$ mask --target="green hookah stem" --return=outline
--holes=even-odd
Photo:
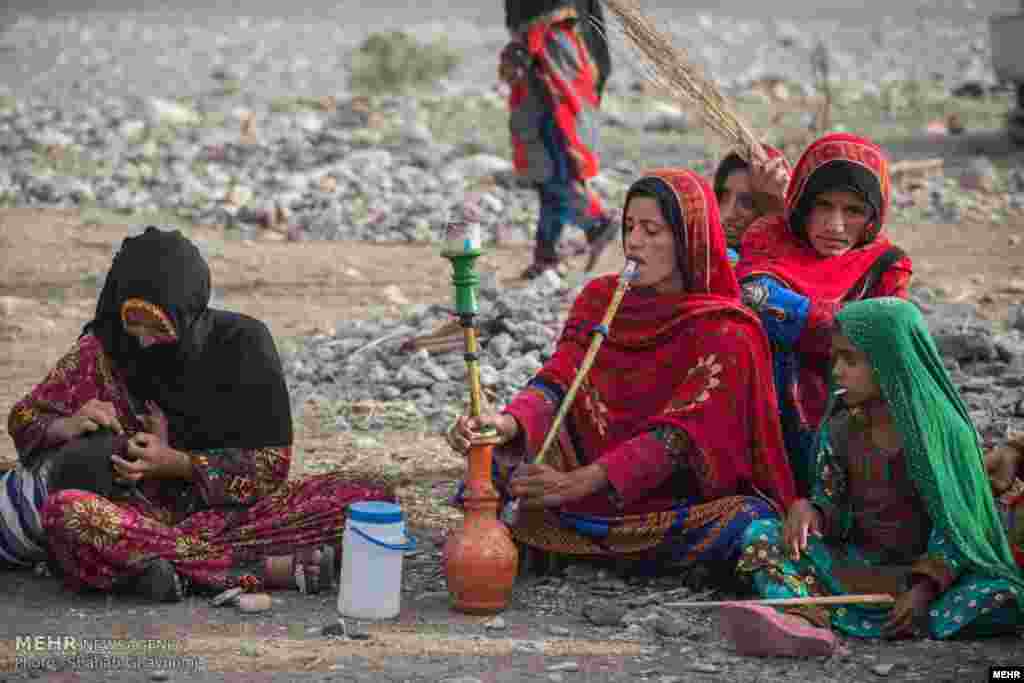
[[[622,274],[615,291],[599,327],[594,330],[591,343],[573,382],[561,403],[554,419],[546,435],[541,447],[531,464],[541,464],[549,449],[554,441],[562,423],[573,403],[576,393],[592,367],[599,349],[602,345],[607,331],[622,300],[631,283],[631,277]]]

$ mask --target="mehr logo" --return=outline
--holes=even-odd
[[[78,637],[66,635],[25,635],[15,637],[15,649],[17,653],[64,653],[73,654],[79,651]]]

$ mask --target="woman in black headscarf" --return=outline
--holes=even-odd
[[[49,493],[40,515],[52,562],[72,588],[135,589],[159,600],[179,600],[191,588],[212,591],[240,586],[249,590],[295,586],[312,591],[330,580],[349,502],[391,498],[385,490],[328,474],[297,482],[287,482],[293,437],[289,397],[274,340],[264,323],[245,315],[208,308],[211,291],[210,269],[195,245],[177,231],[166,232],[150,227],[141,235],[124,240],[107,277],[94,315],[76,344],[41,384],[13,408],[8,425],[23,465],[41,473]],[[68,450],[89,465],[90,477],[68,466]]]

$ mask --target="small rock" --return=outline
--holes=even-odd
[[[685,112],[675,106],[665,103],[659,103],[655,102],[652,106],[653,111],[648,115],[643,124],[643,130],[649,132],[678,132],[685,133],[688,129],[688,120]]]
[[[551,625],[546,628],[551,635],[563,637],[571,635],[571,630],[565,627],[557,625]]]
[[[685,633],[687,629],[684,623],[676,619],[668,617],[660,617],[655,621],[654,626],[655,632],[664,637],[676,637]]]
[[[322,628],[321,634],[326,637],[345,637],[347,634],[345,624],[339,620],[339,621],[327,625]]]
[[[405,296],[397,285],[389,285],[382,290],[382,295],[390,302],[396,305],[406,305],[410,303],[409,299]]]
[[[149,678],[152,681],[168,681],[170,678],[170,673],[164,670],[155,670],[150,673]]]
[[[211,605],[216,607],[224,605],[237,603],[238,598],[245,592],[240,586],[223,591],[211,599]]]
[[[488,621],[484,624],[484,627],[489,630],[504,630],[507,626],[505,621],[502,616],[497,616],[492,619]]]
[[[573,662],[565,662],[548,666],[546,670],[549,672],[574,672],[579,671],[579,666],[577,662]]]
[[[872,672],[879,676],[882,677],[888,676],[891,673],[895,666],[893,663],[885,663],[881,664],[878,664],[872,667]]]
[[[970,160],[967,169],[960,178],[960,187],[966,190],[991,192],[995,190],[997,179],[997,171],[993,163],[987,157],[977,157]]]
[[[348,626],[347,631],[348,638],[355,640],[369,640],[371,637],[371,633],[363,627],[357,624]]]
[[[2,296],[0,299],[0,318],[5,318],[10,317],[19,310],[28,308],[32,306],[33,301],[27,298],[12,296]]]
[[[150,98],[147,102],[147,107],[151,122],[155,125],[166,124],[178,126],[193,125],[200,123],[201,119],[195,111],[183,105],[170,101],[158,98]]]
[[[688,670],[700,673],[707,673],[711,674],[720,672],[721,668],[713,664],[701,662],[695,662],[687,666]]]
[[[461,677],[442,679],[439,683],[483,683],[481,679],[476,677],[470,676],[463,676]]]
[[[240,611],[244,613],[258,613],[267,611],[271,609],[273,603],[271,597],[265,593],[248,593],[238,597],[237,602],[237,606]]]
[[[617,605],[605,603],[600,603],[587,606],[583,612],[586,619],[596,626],[613,626],[620,625],[627,612],[625,608]]]

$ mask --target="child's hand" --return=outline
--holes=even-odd
[[[882,630],[884,636],[891,639],[909,637],[915,634],[915,627],[927,617],[928,607],[937,596],[937,592],[931,580],[923,580],[917,582],[911,589],[902,593],[898,596],[890,614],[889,620],[883,625]]]
[[[985,455],[985,467],[990,480],[993,493],[997,497],[1009,489],[1012,485],[1017,475],[1020,453],[1013,445],[1005,444],[992,450]]]
[[[149,399],[145,404],[148,411],[147,415],[140,416],[140,420],[144,427],[144,431],[153,434],[159,438],[161,443],[167,444],[169,439],[168,432],[168,421],[158,404]]]
[[[801,553],[807,549],[809,535],[822,536],[822,525],[821,513],[808,499],[800,499],[793,503],[786,515],[783,532],[783,543],[784,549],[794,561],[799,560]]]

